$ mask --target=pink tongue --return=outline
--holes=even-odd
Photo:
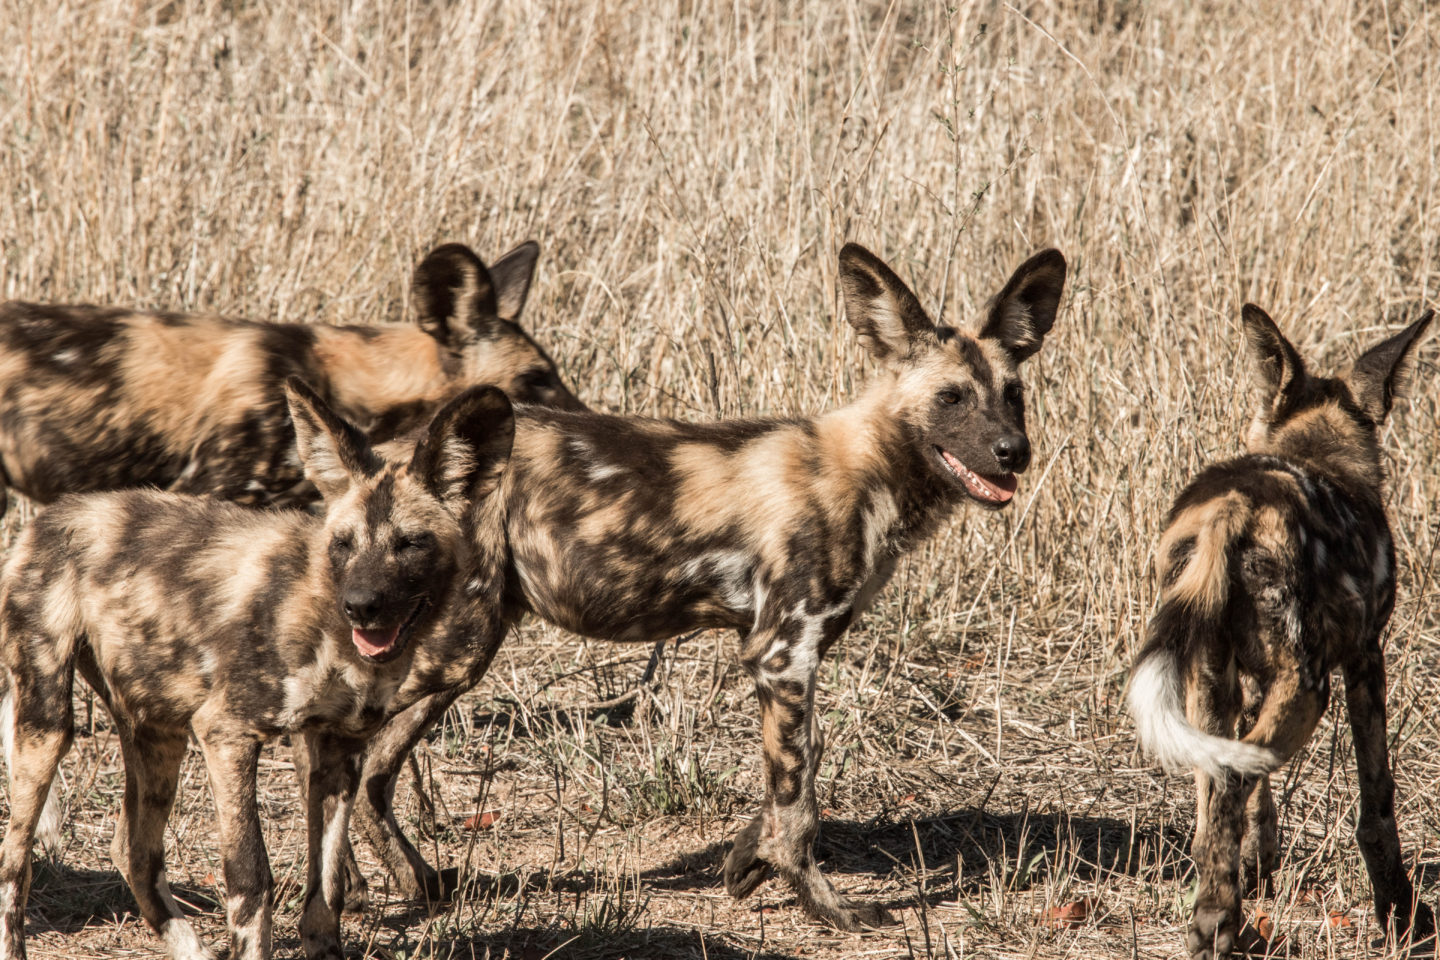
[[[376,656],[385,652],[393,645],[398,635],[401,626],[397,625],[392,628],[369,630],[358,628],[352,628],[352,640],[359,651],[363,654],[369,656]]]
[[[1008,502],[1013,496],[1018,486],[1018,480],[1015,474],[1009,473],[998,476],[984,476],[970,470],[949,452],[941,449],[942,456],[960,478],[976,495],[999,502]]]

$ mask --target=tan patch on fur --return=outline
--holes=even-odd
[[[1247,449],[1253,453],[1271,454],[1302,459],[1322,459],[1326,471],[1353,478],[1364,486],[1377,487],[1382,481],[1379,445],[1373,431],[1363,427],[1334,400],[1305,408],[1283,421],[1271,424],[1260,417],[1253,423],[1247,436]]]
[[[1166,591],[1166,601],[1174,600],[1202,612],[1218,610],[1228,598],[1229,572],[1227,553],[1230,542],[1244,530],[1251,514],[1249,502],[1240,494],[1232,492],[1224,496],[1190,508],[1177,517],[1163,535],[1159,546],[1162,581],[1168,580],[1172,555],[1177,543],[1193,537],[1194,545],[1183,569]]]
[[[267,386],[263,379],[265,356],[257,347],[258,331],[211,317],[192,317],[181,327],[168,326],[152,316],[136,315],[128,320],[124,335],[106,348],[115,352],[127,393],[146,422],[178,452],[190,449],[201,431],[216,425],[196,416],[197,409],[224,413],[249,409],[265,402]]]
[[[437,406],[460,388],[442,370],[435,340],[417,327],[397,324],[373,327],[375,335],[367,335],[352,328],[314,326],[316,356],[327,376],[335,407],[343,415],[362,422],[375,410],[415,402]]]

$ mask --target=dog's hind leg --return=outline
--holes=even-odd
[[[301,748],[308,754],[307,827],[307,879],[300,928],[305,956],[310,960],[341,960],[343,953],[340,941],[340,918],[346,895],[346,854],[353,860],[353,852],[346,841],[351,811],[357,789],[363,742],[320,734],[309,734]]]
[[[1385,668],[1382,650],[1377,637],[1369,640],[1358,654],[1344,665],[1347,705],[1354,741],[1361,799],[1357,837],[1372,884],[1377,924],[1400,943],[1408,935],[1418,945],[1435,934],[1435,921],[1431,907],[1416,900],[1414,889],[1403,862],[1394,809],[1394,782],[1388,758],[1386,721]]]
[[[125,788],[122,811],[111,846],[111,858],[128,883],[146,920],[164,940],[169,955],[177,960],[213,960],[214,954],[206,947],[174,899],[169,886],[164,861],[164,832],[176,795],[181,764],[187,748],[187,736],[167,731],[123,731],[120,738],[125,767]]]
[[[231,960],[268,960],[271,954],[271,934],[273,877],[264,845],[256,798],[256,773],[260,749],[259,741],[244,733],[204,725],[198,717],[194,727],[204,753],[216,807],[224,869],[227,914],[231,941]]]
[[[1244,794],[1254,784],[1244,784],[1236,774],[1217,780],[1197,768],[1195,776],[1197,792],[1196,827],[1191,849],[1198,873],[1198,883],[1187,944],[1193,960],[1209,960],[1230,955],[1238,937],[1241,920],[1241,895],[1238,885]],[[1199,644],[1186,672],[1186,712],[1191,725],[1213,736],[1233,737],[1240,706],[1239,682],[1229,644],[1209,637],[1205,643]]]
[[[24,918],[30,883],[30,857],[36,829],[55,773],[73,738],[73,711],[72,700],[73,662],[52,673],[32,670],[23,678],[10,677],[13,685],[10,782],[10,819],[0,851],[0,959],[21,960],[25,957]],[[31,642],[27,636],[18,642]]]
[[[739,833],[724,865],[726,889],[738,899],[750,895],[774,868],[795,890],[801,905],[810,916],[841,929],[852,930],[894,922],[880,906],[850,900],[839,893],[819,869],[812,846],[820,828],[814,783],[822,742],[813,704],[816,672],[822,652],[849,623],[849,609],[816,616],[789,614],[778,628],[755,630],[744,642],[743,664],[755,679],[760,706],[765,775],[765,796],[760,814]]]
[[[1257,777],[1246,801],[1241,854],[1242,890],[1246,895],[1267,896],[1279,858],[1278,817],[1268,776]],[[1253,728],[1263,694],[1257,681],[1245,675],[1242,679],[1245,707],[1239,722],[1238,734],[1243,737]]]
[[[57,775],[47,790],[45,801],[35,831],[35,840],[48,855],[55,856],[60,852],[63,825],[62,804],[54,781],[61,778]],[[8,680],[0,681],[5,691],[0,696],[0,743],[3,747],[4,760],[7,771],[14,769],[14,696]],[[0,515],[4,507],[0,506]]]

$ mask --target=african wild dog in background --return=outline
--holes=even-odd
[[[407,460],[392,463],[378,458],[360,432],[330,411],[319,397],[292,377],[288,397],[305,474],[324,497],[324,518],[301,511],[256,511],[217,499],[142,489],[63,497],[26,527],[0,581],[0,659],[10,778],[10,820],[0,852],[0,959],[22,958],[33,836],[53,775],[73,736],[72,690],[77,669],[109,711],[121,744],[126,779],[123,806],[110,852],[145,916],[176,960],[213,959],[173,899],[165,876],[163,838],[190,732],[204,753],[217,813],[234,960],[270,957],[272,881],[256,803],[256,766],[262,742],[285,732],[303,732],[312,751],[307,796],[308,867],[300,929],[307,958],[338,958],[346,832],[364,738],[393,710],[482,673],[503,634],[504,532],[492,493],[509,457],[513,426],[510,403],[497,387],[472,388],[442,407]]]
[[[740,421],[699,424],[522,407],[518,410],[514,455],[502,486],[513,565],[508,597],[513,618],[527,611],[584,637],[649,643],[698,628],[734,628],[741,634],[740,659],[756,684],[764,758],[764,799],[759,814],[739,834],[725,862],[725,884],[732,895],[745,898],[775,870],[791,885],[809,915],[846,930],[889,920],[883,908],[842,897],[818,868],[812,849],[819,825],[814,782],[822,744],[813,701],[821,659],[885,585],[900,555],[927,537],[956,506],[968,499],[996,509],[1009,503],[1031,458],[1019,365],[1039,350],[1054,321],[1067,269],[1061,253],[1049,249],[1024,262],[975,322],[960,329],[934,325],[913,293],[880,259],[852,243],[840,253],[840,274],[848,318],[880,369],[865,393],[846,407],[809,419]],[[391,805],[396,776],[412,746],[457,696],[448,692],[421,703],[389,723],[368,747],[355,820],[407,897],[446,896],[454,876],[435,872],[401,832]]]
[[[149,485],[185,493],[204,493],[247,504],[306,502],[315,494],[303,481],[281,385],[292,374],[308,381],[332,407],[380,443],[424,424],[435,409],[468,386],[487,383],[501,387],[514,401],[584,409],[560,379],[553,361],[517,324],[531,281],[539,247],[528,241],[487,268],[466,246],[448,243],[432,251],[417,268],[413,284],[419,325],[342,326],[263,323],[89,306],[58,306],[11,302],[0,308],[0,482],[46,504],[62,494]]]
[[[1361,788],[1358,838],[1372,882],[1377,922],[1400,939],[1408,933],[1418,942],[1434,932],[1433,914],[1415,895],[1401,858],[1386,737],[1385,670],[1381,639],[1395,599],[1395,554],[1382,500],[1382,472],[1378,432],[1412,366],[1415,345],[1434,314],[1428,312],[1408,328],[1365,352],[1343,378],[1314,377],[1270,318],[1258,306],[1243,307],[1244,332],[1259,375],[1255,415],[1246,439],[1248,455],[1207,468],[1179,495],[1159,545],[1160,602],[1131,676],[1129,702],[1141,744],[1169,769],[1195,769],[1198,797],[1193,851],[1200,877],[1188,945],[1193,958],[1225,957],[1235,946],[1241,920],[1241,867],[1257,888],[1267,883],[1278,858],[1276,814],[1267,775],[1295,754],[1310,736],[1327,706],[1331,671],[1342,669]]]

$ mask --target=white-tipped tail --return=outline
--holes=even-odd
[[[52,781],[36,829],[36,839],[47,854],[52,855],[58,852],[61,844],[62,812],[54,781]],[[9,682],[4,682],[4,691],[0,698],[0,743],[3,747],[4,760],[7,776],[13,765],[15,713],[14,691]]]
[[[1179,664],[1174,652],[1162,649],[1148,652],[1137,665],[1130,682],[1128,702],[1142,747],[1172,773],[1198,768],[1212,779],[1223,779],[1228,773],[1265,774],[1277,769],[1283,761],[1274,750],[1205,733],[1189,723],[1182,702]]]

